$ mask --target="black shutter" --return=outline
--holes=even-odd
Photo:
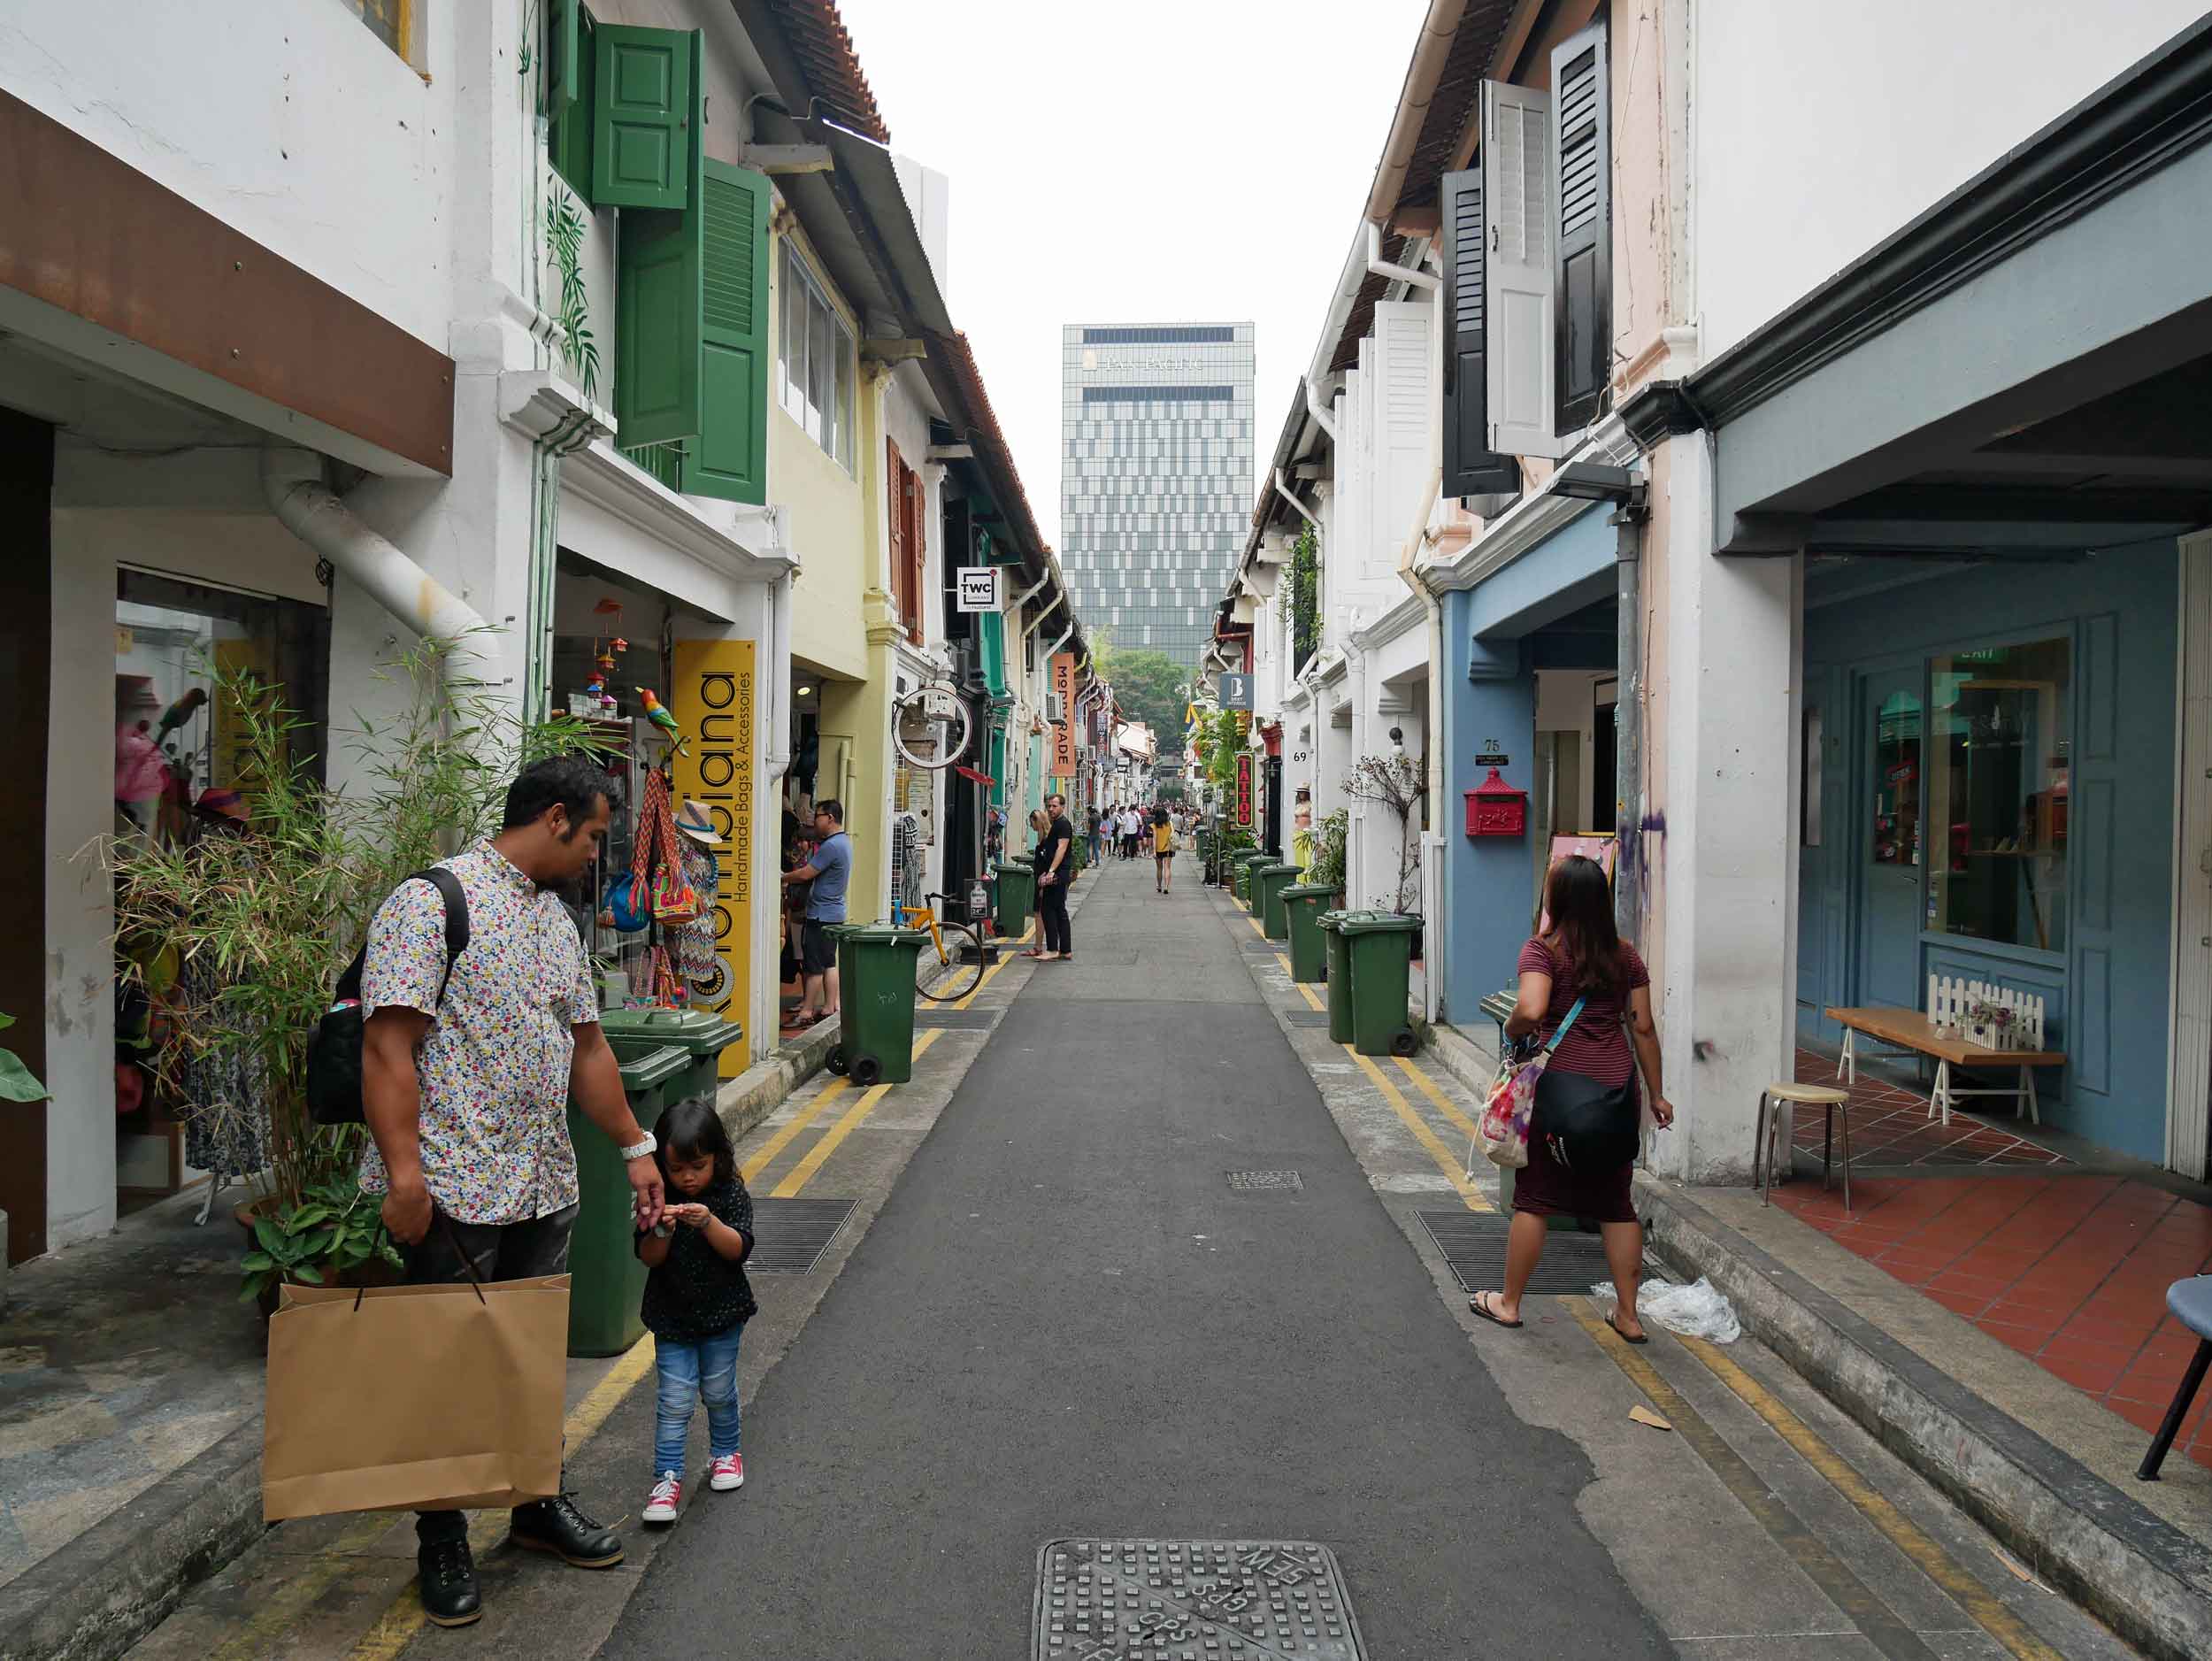
[[[1485,324],[1485,223],[1482,171],[1479,167],[1446,175],[1442,181],[1441,211],[1444,273],[1440,302],[1445,309],[1447,332],[1442,391],[1443,495],[1452,497],[1512,494],[1518,490],[1521,477],[1516,462],[1489,450]]]
[[[1607,27],[1601,19],[1555,48],[1552,57],[1555,218],[1555,332],[1557,430],[1563,434],[1589,426],[1602,412],[1610,384],[1610,211],[1609,102]]]
[[[957,608],[959,570],[975,562],[974,542],[967,499],[946,490],[941,494],[944,504],[941,596],[943,637],[949,641],[966,640],[972,635],[974,613],[962,612]]]

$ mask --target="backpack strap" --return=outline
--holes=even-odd
[[[432,867],[411,873],[403,881],[426,880],[439,890],[443,903],[446,962],[436,1003],[442,1008],[457,958],[469,945],[471,935],[470,915],[465,894],[458,878],[447,867]],[[334,996],[342,1002],[359,999],[365,959],[365,941],[338,980]]]

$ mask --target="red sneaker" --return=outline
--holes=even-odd
[[[653,1524],[670,1524],[678,1519],[682,1494],[682,1481],[676,1472],[664,1472],[655,1484],[641,1515],[644,1522]]]
[[[710,1468],[710,1487],[712,1491],[729,1491],[743,1487],[745,1478],[741,1455],[733,1454],[714,1458]]]

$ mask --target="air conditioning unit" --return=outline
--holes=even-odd
[[[1056,724],[1064,722],[1067,718],[1064,696],[1057,693],[1047,693],[1045,696],[1044,718],[1048,723]]]

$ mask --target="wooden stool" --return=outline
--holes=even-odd
[[[1759,1100],[1755,1147],[1755,1185],[1762,1187],[1762,1204],[1769,1203],[1773,1168],[1777,1157],[1774,1142],[1779,1138],[1782,1120],[1778,1110],[1770,1113],[1770,1103],[1824,1106],[1824,1190],[1828,1185],[1832,1164],[1832,1137],[1836,1109],[1843,1109],[1844,1196],[1847,1213],[1851,1209],[1849,1172],[1851,1156],[1848,1127],[1848,1090],[1832,1086],[1779,1081],[1768,1087]]]

